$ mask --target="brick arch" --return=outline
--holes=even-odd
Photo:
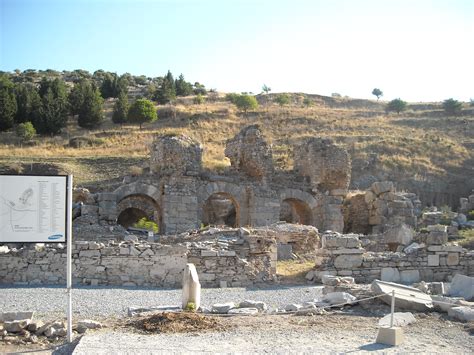
[[[315,197],[308,193],[300,190],[294,189],[286,189],[280,192],[280,206],[285,202],[290,204],[293,208],[297,210],[298,214],[301,214],[301,218],[304,220],[304,224],[315,225],[320,224],[316,222],[317,218],[318,212],[320,205]]]
[[[198,190],[199,219],[202,220],[204,205],[212,195],[219,194],[231,199],[236,209],[236,226],[244,226],[248,224],[248,207],[246,201],[246,189],[235,184],[226,182],[212,182],[205,185]]]

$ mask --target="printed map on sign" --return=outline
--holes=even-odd
[[[62,176],[0,176],[0,242],[40,242],[65,241],[66,219],[66,177]]]

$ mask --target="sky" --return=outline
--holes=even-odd
[[[0,70],[52,69],[59,70],[85,69],[91,72],[100,69],[108,71],[153,77],[162,76],[169,70],[177,77],[181,72],[189,82],[198,81],[211,88],[226,92],[260,92],[264,83],[274,92],[301,92],[325,95],[335,93],[357,98],[374,98],[371,94],[373,88],[380,88],[384,93],[383,99],[388,100],[399,97],[407,101],[439,101],[452,97],[465,102],[474,97],[474,0],[233,0],[0,0]]]

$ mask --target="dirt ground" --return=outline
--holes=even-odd
[[[401,346],[393,347],[375,343],[379,317],[369,316],[362,310],[355,307],[345,311],[334,311],[324,315],[306,316],[281,315],[237,316],[231,317],[205,316],[193,315],[179,318],[180,324],[176,324],[177,320],[169,316],[150,319],[136,319],[140,324],[151,323],[151,332],[131,324],[130,320],[113,320],[106,328],[96,331],[89,331],[79,341],[74,354],[113,354],[122,352],[138,354],[143,353],[242,353],[249,352],[264,353],[309,352],[314,353],[345,352],[422,353],[472,353],[474,348],[474,338],[472,334],[472,325],[452,321],[440,313],[415,314],[416,322],[404,328],[405,340]],[[30,354],[71,354],[73,346],[61,346],[56,350],[51,348],[42,350],[34,346],[0,346],[0,353],[28,352]],[[165,332],[161,332],[157,324],[165,324]],[[172,331],[175,326],[177,331]]]

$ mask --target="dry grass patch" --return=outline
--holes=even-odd
[[[298,283],[306,281],[305,277],[307,273],[313,269],[315,265],[314,261],[300,260],[285,260],[281,261],[277,261],[277,274],[280,278],[282,282],[287,283]]]

